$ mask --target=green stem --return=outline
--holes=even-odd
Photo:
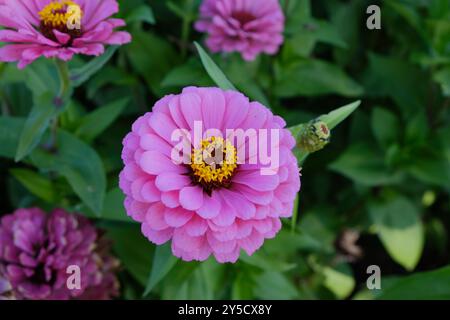
[[[0,101],[2,113],[3,116],[9,116],[11,115],[11,111],[8,104],[6,97],[6,96],[1,89],[0,92]]]
[[[66,62],[59,59],[55,59],[55,64],[57,69],[60,82],[60,86],[58,95],[56,101],[55,99],[55,104],[57,108],[64,105],[67,93],[70,89],[70,80],[69,69]],[[50,129],[51,133],[51,142],[50,144],[52,149],[56,148],[57,144],[58,118],[57,114],[51,121],[51,125]]]
[[[185,8],[187,12],[184,16],[183,18],[181,34],[182,46],[182,57],[185,58],[187,53],[189,37],[190,37],[190,24],[192,20],[192,16],[193,0],[188,0],[186,5]]]
[[[284,9],[286,18],[288,16],[289,4],[289,0],[285,0],[285,7]]]
[[[51,121],[50,128],[51,133],[50,150],[52,151],[56,150],[57,144],[57,139],[58,121],[58,117],[54,117]]]
[[[67,65],[68,64],[63,61],[59,59],[56,59],[55,62],[57,68],[60,81],[60,91],[58,97],[62,100],[70,87],[70,83],[69,70]]]
[[[293,212],[292,216],[291,225],[291,232],[294,233],[295,233],[297,224],[298,217],[299,203],[299,194],[297,194],[294,203]]]

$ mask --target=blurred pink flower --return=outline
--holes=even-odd
[[[48,214],[37,208],[17,209],[13,214],[3,216],[0,221],[0,299],[10,297],[18,299],[46,300],[51,299],[109,299],[118,296],[118,288],[119,284],[114,272],[118,266],[118,260],[109,254],[109,246],[105,239],[99,236],[98,232],[88,219],[80,215],[68,213],[61,209],[57,209]],[[67,271],[69,266],[78,266],[80,271],[80,288],[68,288],[67,283],[69,275]]]
[[[81,54],[98,56],[104,53],[104,44],[121,45],[132,41],[129,33],[121,31],[115,31],[115,28],[125,26],[125,22],[121,19],[109,18],[119,11],[117,0],[60,0],[0,0],[0,25],[6,29],[0,31],[0,41],[9,43],[0,49],[0,61],[9,62],[18,61],[18,67],[23,68],[41,56],[48,58],[54,57],[66,61],[70,60],[74,54]],[[70,10],[71,6],[79,9],[80,23],[78,28],[75,24],[74,15]],[[73,24],[69,27],[68,21]]]
[[[251,255],[262,246],[264,239],[274,237],[281,227],[280,217],[291,217],[294,200],[300,188],[300,177],[297,161],[291,150],[295,145],[295,140],[285,126],[285,121],[258,102],[251,102],[241,93],[213,88],[187,87],[178,95],[169,95],[158,101],[151,112],[145,114],[134,123],[131,131],[124,139],[122,156],[125,166],[120,175],[120,187],[126,195],[125,205],[128,215],[140,223],[143,234],[152,242],[159,245],[171,240],[173,254],[186,261],[196,260],[203,261],[213,254],[218,262],[236,262],[242,249]],[[189,140],[189,158],[194,158],[199,148],[208,148],[213,142],[227,141],[223,144],[232,155],[248,148],[245,143],[238,145],[236,139],[228,139],[227,130],[232,129],[260,132],[265,129],[279,133],[279,140],[275,143],[278,148],[279,162],[271,175],[261,175],[261,168],[265,167],[261,161],[251,163],[252,152],[247,149],[245,161],[233,161],[219,163],[207,162],[203,157],[199,163],[179,164],[173,161],[173,153],[179,143],[172,140],[172,134],[183,129],[191,135],[200,120],[205,131],[214,128],[222,135],[207,136],[199,143]]]
[[[254,60],[258,54],[263,52],[272,55],[276,53],[283,42],[284,19],[284,15],[278,0],[204,0],[200,9],[200,20],[194,25],[198,31],[208,33],[208,37],[206,43],[210,50],[214,52],[231,52],[235,51],[240,52],[245,60]]]

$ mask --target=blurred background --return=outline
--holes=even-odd
[[[0,215],[13,212],[15,208],[37,206],[49,210],[57,206],[80,212],[93,219],[113,242],[114,253],[121,261],[120,279],[122,299],[349,299],[450,298],[450,202],[450,0],[386,0],[382,1],[296,0],[281,0],[286,16],[285,42],[277,56],[260,56],[253,62],[244,62],[239,54],[211,55],[233,84],[252,99],[259,101],[286,119],[289,127],[303,123],[343,105],[359,100],[363,103],[353,115],[332,132],[331,143],[324,149],[307,158],[302,168],[302,188],[298,198],[297,219],[284,221],[283,229],[275,239],[269,241],[251,258],[244,254],[236,264],[221,265],[211,259],[203,263],[185,263],[172,257],[167,246],[156,248],[141,235],[140,227],[126,216],[117,178],[122,166],[120,157],[123,138],[136,118],[151,109],[152,105],[165,94],[179,92],[185,85],[213,86],[199,59],[192,41],[203,43],[204,35],[195,32],[192,25],[198,15],[199,0],[172,0],[168,1],[120,0],[120,16],[125,18],[134,42],[118,49],[110,60],[93,76],[75,91],[73,100],[58,116],[58,125],[78,138],[67,144],[67,152],[47,159],[36,151],[19,163],[14,162],[19,127],[4,125],[6,117],[23,118],[29,114],[34,90],[39,85],[51,85],[57,77],[50,61],[42,59],[21,72],[13,64],[0,64]],[[368,6],[373,4],[381,7],[381,30],[370,30],[366,27]],[[378,265],[381,272],[381,290],[368,290],[366,283],[368,276],[367,267]],[[70,168],[86,173],[88,181],[71,179]],[[98,192],[83,195],[83,183],[92,183]],[[84,58],[78,57],[69,63],[73,69],[84,64]],[[49,74],[45,82],[37,83],[36,74]]]

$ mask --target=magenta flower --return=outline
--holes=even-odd
[[[120,19],[109,18],[118,11],[118,4],[116,0],[26,0],[0,0],[0,26],[5,27],[5,30],[0,30],[0,42],[10,43],[0,49],[0,61],[9,62],[19,61],[18,67],[23,68],[41,56],[48,58],[53,57],[66,61],[70,60],[74,54],[81,54],[98,56],[104,53],[104,44],[121,45],[131,41],[131,36],[127,32],[115,31],[115,28],[124,26],[125,22]]]
[[[283,42],[284,19],[284,15],[278,0],[204,0],[200,9],[200,20],[194,25],[198,31],[208,33],[208,37],[206,43],[210,50],[214,52],[231,52],[235,51],[240,52],[245,60],[254,60],[258,54],[263,52],[272,55],[276,53]]]
[[[105,251],[104,241],[100,239],[96,230],[84,216],[68,213],[60,209],[55,210],[48,214],[37,208],[32,209],[20,209],[11,214],[2,217],[0,225],[0,271],[3,270],[3,286],[12,289],[12,296],[18,299],[108,299],[118,295],[118,282],[113,272],[119,262]],[[80,271],[80,289],[67,286],[68,277],[72,274],[67,271],[69,266],[78,266]]]
[[[7,279],[5,275],[6,272],[3,269],[0,264],[0,300],[10,300],[15,298],[12,295],[12,288],[10,283]]]
[[[186,261],[196,260],[203,261],[213,254],[219,262],[236,262],[242,249],[250,255],[263,245],[264,239],[274,237],[281,227],[280,217],[291,217],[294,199],[300,188],[300,176],[296,159],[291,150],[295,145],[295,140],[289,131],[284,129],[285,121],[257,102],[251,102],[243,95],[234,91],[226,91],[216,88],[204,88],[188,87],[181,94],[166,96],[155,104],[152,111],[139,118],[132,126],[132,132],[125,137],[122,158],[126,166],[120,175],[120,186],[126,195],[125,205],[128,215],[140,223],[143,234],[152,242],[159,245],[171,240],[173,254]],[[187,137],[187,155],[180,151],[180,143],[173,137],[180,133]],[[246,141],[258,137],[269,130],[271,143],[261,138],[256,147]],[[275,164],[269,167],[268,162],[259,158],[269,148]],[[247,140],[234,139],[230,132],[244,132],[249,135]],[[194,141],[199,122],[203,127],[201,141]],[[223,156],[223,161],[217,161],[217,156]],[[278,135],[279,139],[271,139]]]

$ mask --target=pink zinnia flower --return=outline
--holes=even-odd
[[[104,53],[104,44],[119,45],[131,42],[131,36],[127,32],[115,31],[115,28],[125,26],[124,20],[110,18],[110,16],[118,12],[118,3],[114,0],[0,0],[0,26],[7,28],[0,31],[0,41],[10,43],[0,49],[0,61],[11,62],[19,61],[18,67],[22,68],[42,56],[47,58],[54,57],[66,61],[70,60],[74,54],[81,54],[97,56]]]
[[[251,102],[241,93],[213,88],[188,87],[181,94],[167,96],[158,101],[150,112],[139,118],[132,126],[132,131],[124,138],[122,158],[126,166],[120,175],[120,186],[126,195],[125,205],[128,215],[140,223],[143,234],[152,242],[159,245],[171,240],[173,254],[186,261],[195,260],[204,261],[213,253],[218,262],[234,262],[239,258],[241,248],[250,255],[263,245],[264,239],[274,237],[281,227],[280,217],[291,217],[294,199],[300,188],[300,176],[296,159],[291,150],[295,145],[295,140],[285,126],[285,121],[257,102]],[[231,129],[241,129],[245,132],[261,132],[266,130],[279,132],[279,139],[271,146],[259,143],[259,148],[249,148],[245,142],[240,144],[226,132]],[[199,133],[204,134],[207,129],[217,129],[215,134],[202,137],[200,144],[190,140],[188,147],[189,154],[182,159],[195,161],[189,164],[174,162],[173,156],[179,153],[179,141],[173,141],[173,133],[182,131],[187,136],[193,136],[199,120],[205,130]],[[261,170],[266,166],[260,160],[252,162],[260,149],[266,149],[275,147],[279,162],[272,170],[270,175],[263,175]],[[230,155],[224,162],[216,162],[217,150]],[[216,144],[221,148],[206,152],[211,158],[202,156],[202,152]],[[237,159],[236,154],[240,155],[245,150],[245,159]]]
[[[118,261],[108,253],[108,245],[88,219],[78,214],[70,214],[59,208],[48,214],[37,208],[17,210],[13,213],[2,217],[0,221],[0,297],[4,295],[18,299],[46,300],[51,299],[109,299],[118,296],[118,281],[114,273],[118,266]],[[67,271],[69,266],[78,266],[80,271],[80,288],[68,288],[67,283],[69,275]]]
[[[200,9],[200,20],[194,25],[198,31],[208,33],[208,37],[206,43],[210,50],[214,52],[231,52],[235,51],[240,52],[245,60],[254,60],[257,55],[263,52],[269,54],[275,54],[283,42],[284,19],[284,15],[278,0],[204,0]]]

